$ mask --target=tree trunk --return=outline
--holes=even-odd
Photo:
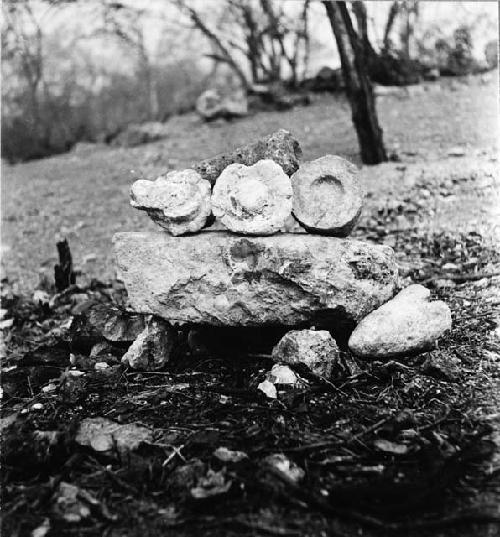
[[[345,2],[338,2],[323,0],[324,5],[336,40],[341,60],[342,70],[352,111],[352,120],[357,133],[362,162],[366,164],[376,164],[387,160],[387,156],[383,141],[382,130],[379,125],[372,88],[367,73],[366,56],[355,32]]]

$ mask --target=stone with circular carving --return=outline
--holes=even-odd
[[[135,208],[146,211],[152,220],[175,236],[199,231],[207,224],[207,220],[211,214],[211,187],[209,182],[205,180],[195,171],[191,169],[173,171],[159,177],[155,181],[139,180],[133,184],[130,193],[130,204]]]
[[[308,231],[325,235],[346,236],[351,232],[361,213],[364,194],[358,179],[358,170],[356,166],[341,157],[331,155],[327,155],[315,160],[302,164],[297,172],[293,174],[291,178],[293,190],[293,213],[295,217]]]
[[[279,165],[270,159],[264,159],[251,166],[240,164],[231,164],[221,173],[213,190],[212,197],[212,206],[213,214],[231,231],[238,233],[252,235],[269,235],[278,232],[284,225],[291,213],[292,207],[292,188],[290,179]]]

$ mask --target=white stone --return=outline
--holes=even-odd
[[[330,376],[334,365],[338,364],[339,358],[339,350],[335,341],[327,330],[295,330],[287,333],[283,337],[274,348],[272,352],[272,357],[276,362],[295,363],[304,363],[314,374],[326,377]]]
[[[432,348],[438,338],[452,328],[451,312],[448,306],[442,301],[430,301],[430,291],[421,285],[415,283],[403,290],[391,300],[364,318],[354,330],[349,340],[349,347],[355,355],[365,358],[389,358],[407,354],[414,354]]]
[[[292,207],[292,189],[290,179],[279,165],[270,159],[264,159],[251,166],[247,166],[243,164],[232,164],[223,170],[214,187],[212,198],[212,208],[213,212],[229,230],[238,233],[254,235],[266,235],[278,232],[284,225],[291,213]]]
[[[286,365],[279,364],[275,364],[272,368],[270,372],[268,372],[266,376],[267,380],[275,384],[291,385],[292,386],[296,385],[298,381],[298,377],[290,367]]]
[[[204,227],[211,212],[211,204],[210,200],[211,190],[210,183],[202,178],[200,174],[191,169],[170,172],[157,178],[155,181],[139,180],[132,185],[130,195],[130,204],[135,208],[146,211],[152,220],[173,235],[179,235],[196,232]]]
[[[338,156],[327,155],[313,161],[302,164],[291,178],[293,193],[293,213],[296,219],[309,231],[327,235],[344,236],[349,234],[360,217],[363,203],[364,194],[358,178],[358,169],[353,164]]]
[[[264,393],[268,398],[275,399],[277,398],[277,392],[276,388],[273,383],[266,379],[262,382],[258,384],[257,389],[258,389]]]

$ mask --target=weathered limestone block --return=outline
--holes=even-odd
[[[414,284],[401,291],[391,300],[363,319],[353,332],[349,340],[349,347],[355,355],[365,358],[389,358],[407,354],[414,354],[432,348],[438,338],[451,328],[451,312],[448,306],[442,301],[436,301],[430,302],[430,291],[421,285]]]
[[[251,166],[246,166],[242,164],[232,164],[223,171],[214,187],[211,201],[213,213],[229,230],[238,233],[253,235],[267,235],[275,233],[281,229],[285,224],[292,211],[292,188],[290,180],[281,167],[270,159],[262,160]]]
[[[220,155],[206,159],[192,166],[202,177],[210,182],[213,186],[224,169],[231,164],[237,163],[249,166],[254,164],[263,159],[271,159],[282,167],[285,173],[290,176],[299,168],[299,158],[303,155],[298,142],[287,130],[281,129],[268,136],[257,141],[238,148],[229,153]]]
[[[113,238],[119,276],[127,288],[130,307],[138,312],[155,314],[168,320],[220,326],[299,325],[320,325],[335,319],[358,321],[393,296],[397,278],[397,270],[393,250],[386,246],[372,245],[352,240],[301,234],[282,234],[265,237],[240,237],[226,232],[208,232],[185,237],[172,237],[163,233],[117,233]]]
[[[339,350],[335,341],[327,330],[293,330],[284,335],[272,351],[272,358],[277,362],[282,362],[295,364],[302,363],[309,367],[312,372],[318,375],[327,377],[331,375],[334,366],[339,366]]]
[[[155,181],[139,180],[132,185],[130,193],[130,204],[135,208],[146,211],[152,220],[173,235],[179,235],[196,232],[204,227],[211,212],[211,204],[210,200],[211,188],[209,182],[204,180],[198,173],[190,169],[173,171],[159,177]]]
[[[361,213],[364,194],[358,179],[358,170],[355,165],[340,157],[331,155],[327,155],[313,161],[302,164],[299,169],[291,178],[293,190],[293,213],[296,219],[309,231],[327,235],[340,236],[348,235],[358,220]]]

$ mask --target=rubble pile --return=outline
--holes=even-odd
[[[341,354],[367,359],[386,359],[419,353],[432,348],[439,337],[451,327],[451,314],[447,305],[439,301],[430,302],[430,292],[419,284],[400,291],[394,251],[390,248],[348,238],[361,215],[364,194],[356,166],[339,156],[327,155],[313,161],[300,163],[301,151],[298,143],[289,132],[281,130],[263,139],[197,164],[191,169],[171,172],[153,181],[138,180],[131,188],[131,205],[146,212],[162,229],[157,232],[119,232],[113,238],[119,276],[127,288],[129,308],[135,313],[151,316],[124,358],[131,368],[156,369],[165,365],[175,343],[169,325],[185,326],[192,329],[211,327],[284,327],[290,330],[275,346],[272,356],[278,367],[306,366],[312,374],[327,377],[342,369]],[[270,374],[265,382],[271,387],[281,375]],[[343,345],[339,338],[340,326],[346,332]]]

